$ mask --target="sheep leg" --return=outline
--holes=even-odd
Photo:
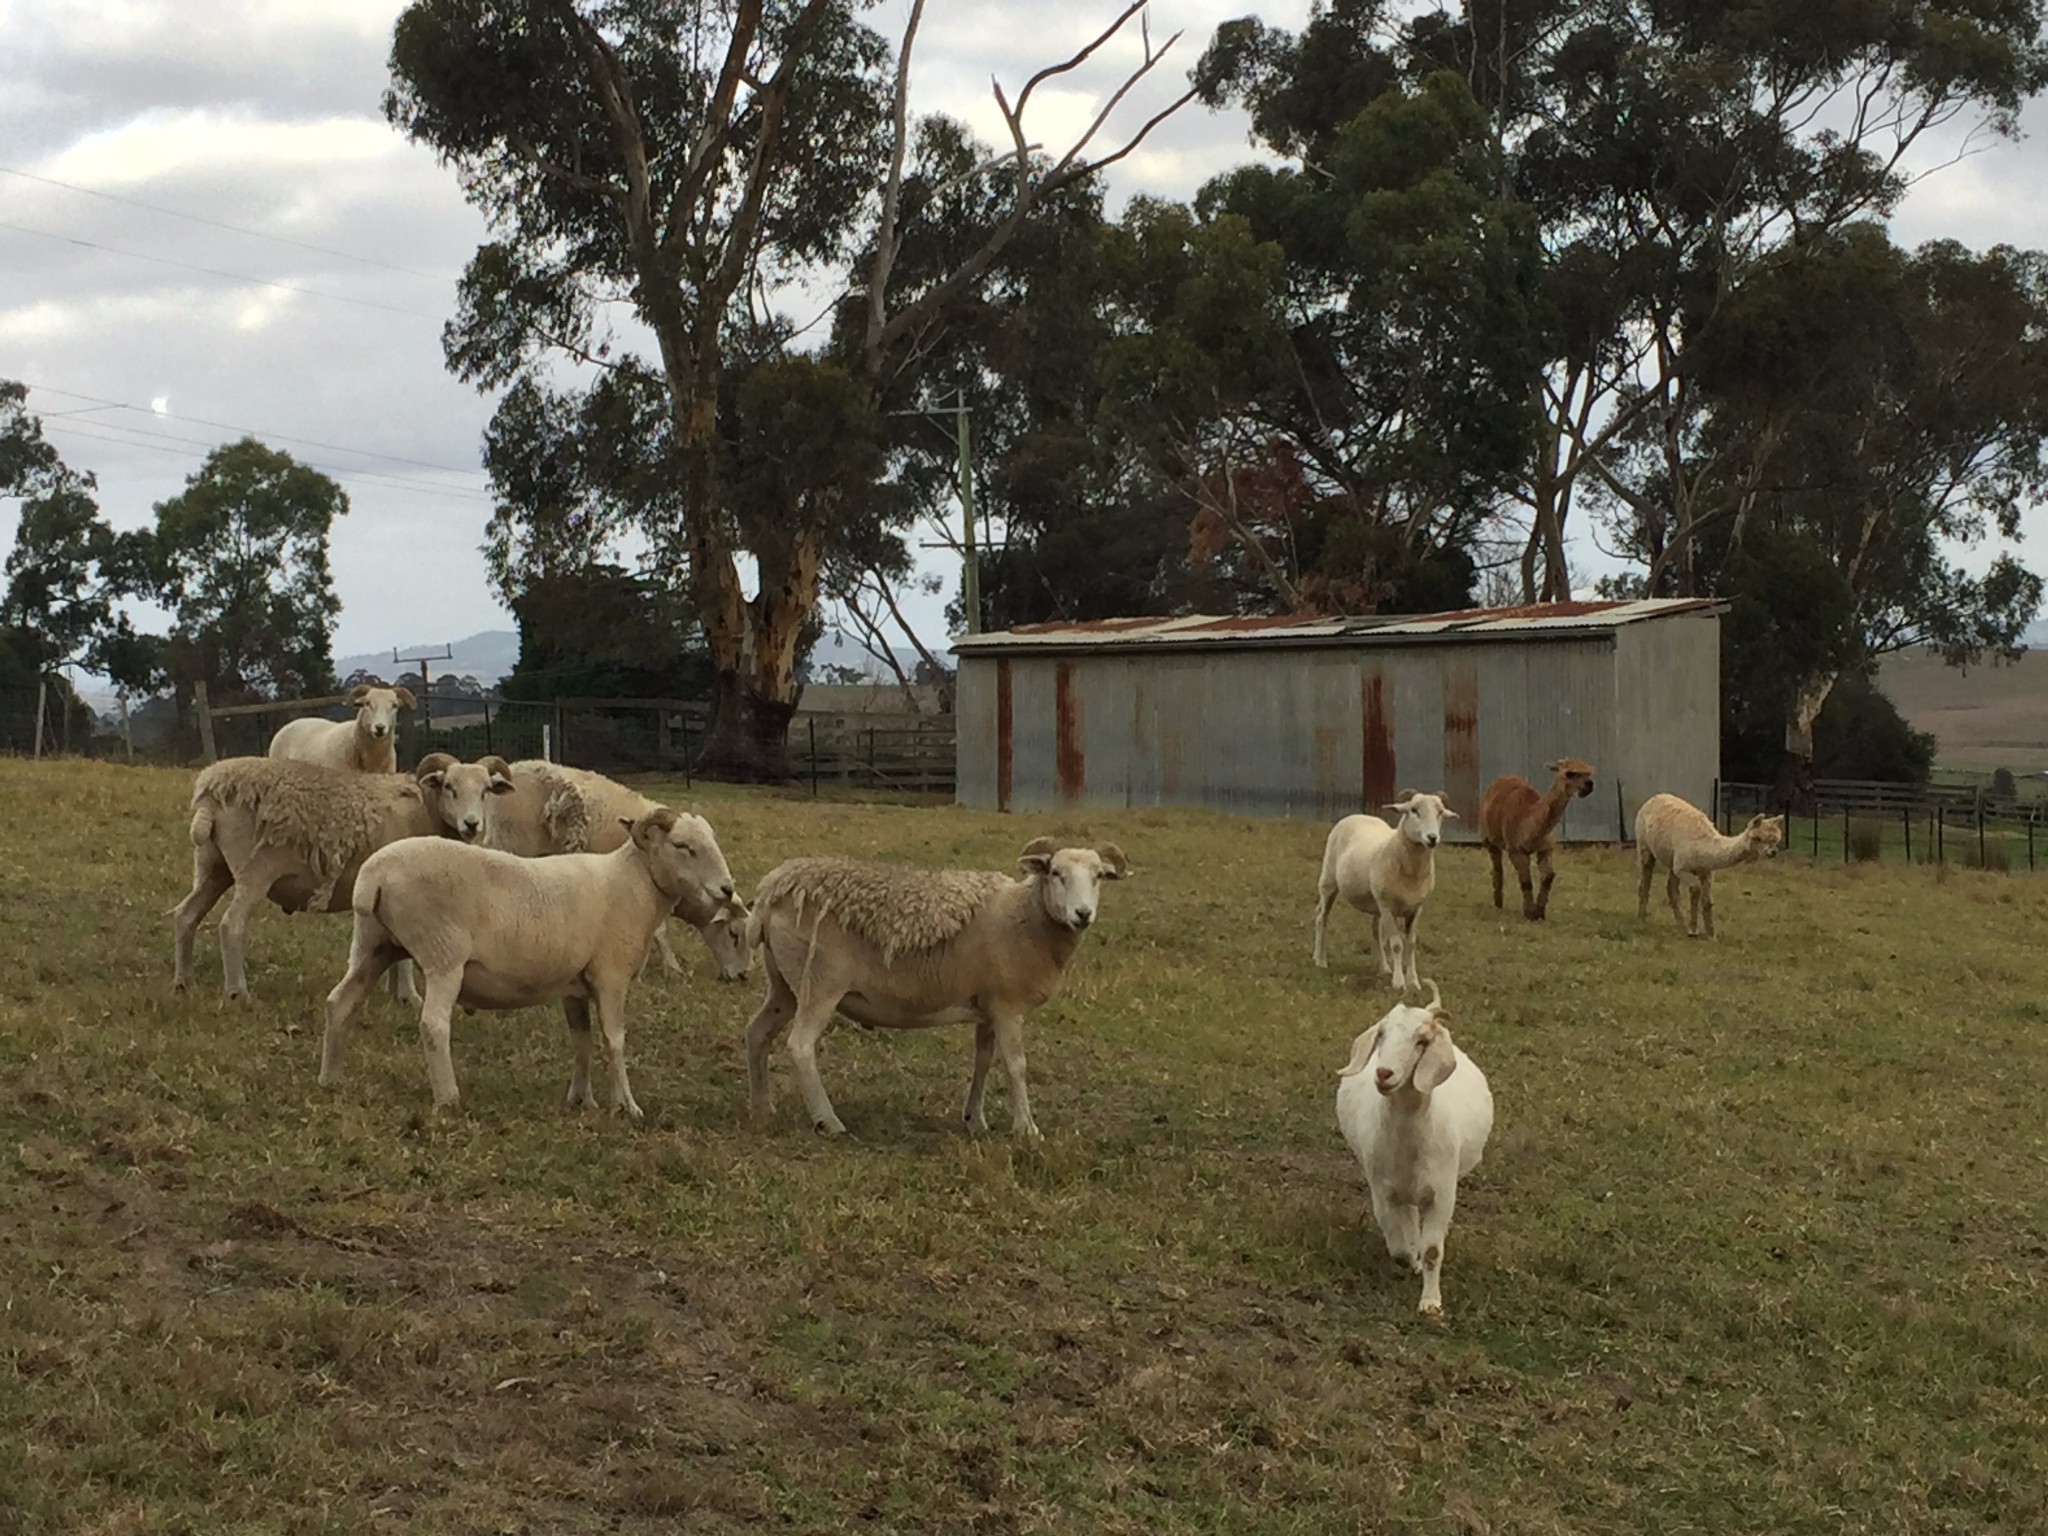
[[[1324,950],[1325,928],[1327,917],[1338,894],[1336,884],[1332,883],[1320,887],[1313,928],[1313,963],[1319,967],[1327,968]]]
[[[350,1025],[376,984],[399,952],[374,918],[358,915],[352,937],[349,961],[343,977],[327,996],[319,1084],[324,1087],[333,1087],[341,1081],[345,1049]]]
[[[1411,911],[1403,916],[1400,921],[1402,948],[1406,964],[1406,991],[1420,991],[1420,982],[1418,976],[1418,946],[1416,938],[1416,930],[1419,913]]]
[[[1525,919],[1535,920],[1541,916],[1534,898],[1529,855],[1519,850],[1511,850],[1507,855],[1515,868],[1522,895],[1522,902]]]
[[[567,1108],[572,1111],[595,1106],[595,1097],[590,1084],[591,1038],[591,1022],[588,999],[577,996],[564,996],[562,1001],[572,1049],[572,1078],[567,1097]]]
[[[984,1133],[988,1130],[984,1109],[984,1094],[987,1075],[995,1051],[995,1032],[993,1023],[985,1018],[976,1022],[974,1067],[963,1117],[966,1128],[971,1133]]]
[[[1018,1015],[1002,1015],[995,1020],[994,1033],[1008,1083],[1012,1131],[1034,1143],[1042,1139],[1031,1113],[1026,1077],[1026,1063],[1023,1042],[1022,1017]]]
[[[1639,849],[1639,868],[1638,911],[1639,921],[1648,920],[1650,893],[1657,862],[1655,855],[1646,849]]]
[[[766,998],[745,1032],[749,1077],[750,1108],[758,1116],[766,1116],[772,1108],[772,1089],[768,1065],[768,1055],[776,1039],[795,1014],[796,998],[769,951],[763,950],[768,985]]]
[[[673,975],[683,975],[683,968],[667,936],[665,919],[662,927],[656,928],[636,974],[636,979],[644,974],[647,967],[656,954],[660,955],[664,970]]]
[[[1702,871],[1697,877],[1695,896],[1695,905],[1703,920],[1705,938],[1712,939],[1715,935],[1711,871]]]
[[[451,968],[426,975],[421,1016],[421,1042],[435,1110],[452,1109],[459,1105],[459,1094],[453,1069],[450,1047],[452,1014],[460,992],[463,963],[459,961]]]
[[[619,983],[599,987],[595,1000],[598,1023],[603,1032],[611,1069],[612,1085],[611,1105],[614,1113],[624,1112],[635,1121],[643,1119],[643,1112],[633,1097],[629,1083],[625,1055],[626,1020],[625,1015],[626,986]]]
[[[1403,985],[1402,943],[1399,918],[1390,910],[1383,909],[1376,917],[1375,926],[1376,947],[1382,971],[1389,976],[1397,990]]]
[[[830,1027],[839,996],[815,993],[798,1009],[790,1031],[788,1048],[793,1068],[815,1129],[834,1135],[845,1134],[845,1127],[834,1111],[817,1069],[816,1050],[818,1042]]]
[[[1417,1210],[1419,1221],[1419,1256],[1423,1287],[1418,1310],[1424,1316],[1441,1317],[1443,1308],[1440,1286],[1441,1262],[1455,1203],[1455,1188],[1440,1192],[1426,1208]]]
[[[395,963],[387,973],[387,979],[390,995],[398,1003],[411,1007],[419,1006],[422,1000],[415,981],[415,968],[408,958]]]
[[[193,955],[196,932],[205,917],[234,884],[233,874],[223,859],[209,849],[195,848],[193,888],[174,911],[174,990],[185,991],[193,984]]]
[[[1499,846],[1488,844],[1488,852],[1491,860],[1493,905],[1498,909],[1503,907],[1504,872],[1503,867],[1503,851]]]
[[[260,865],[236,879],[234,894],[220,924],[219,939],[222,954],[224,995],[229,998],[247,998],[248,992],[245,969],[246,933],[250,918],[266,898],[268,890],[281,871],[266,871]]]
[[[1547,915],[1547,903],[1555,877],[1553,866],[1553,850],[1547,846],[1536,851],[1535,858],[1537,867],[1541,874],[1541,885],[1537,895],[1533,917],[1537,920],[1544,920]]]

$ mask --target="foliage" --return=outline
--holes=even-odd
[[[1815,777],[1923,784],[1930,781],[1937,750],[1935,737],[1912,727],[1864,668],[1843,672],[1814,721],[1812,771]],[[1738,706],[1724,709],[1722,744],[1722,775],[1731,782],[1770,783],[1778,773],[1784,749],[1782,716],[1765,709],[1745,711]]]
[[[694,643],[687,614],[666,586],[613,565],[600,564],[582,569],[528,577],[511,603],[521,639],[517,666],[500,686],[506,698],[539,701],[562,697],[701,697],[708,690],[710,666],[701,644]]]
[[[254,694],[282,697],[324,694],[332,683],[331,636],[340,604],[333,591],[327,552],[332,520],[348,511],[348,497],[332,479],[248,438],[213,450],[180,494],[158,504],[147,552],[154,594],[174,615],[165,664],[183,686],[204,678],[217,701]]]
[[[90,740],[94,725],[93,712],[76,693],[68,679],[55,669],[62,661],[47,649],[45,638],[37,629],[0,623],[0,753],[31,754],[35,749],[38,700],[43,706],[43,750],[53,752],[67,739],[76,750]]]
[[[956,1129],[972,1030],[833,1032],[823,1067],[855,1139],[828,1146],[804,1127],[781,1063],[773,1123],[750,1127],[735,1043],[759,988],[716,986],[689,936],[687,983],[652,972],[631,990],[627,1050],[648,1126],[559,1111],[570,1049],[556,1012],[454,1019],[465,1113],[430,1117],[412,1017],[374,997],[338,1089],[316,1086],[318,1000],[345,962],[347,918],[256,916],[249,1006],[169,994],[162,913],[189,885],[189,772],[4,763],[0,1143],[0,1293],[0,1508],[23,1531],[405,1527],[444,1534],[1030,1527],[1046,1536],[1457,1530],[1584,1536],[1660,1531],[2034,1531],[2048,1521],[2048,1441],[2039,1432],[2048,1338],[2026,1298],[2039,1273],[2039,1084],[2048,1074],[2038,955],[2048,889],[2038,878],[1808,862],[1803,851],[1716,877],[1721,943],[1686,944],[1661,908],[1638,923],[1632,860],[1566,848],[1549,925],[1494,922],[1482,854],[1444,849],[1425,933],[1459,1041],[1490,1076],[1500,1116],[1483,1162],[1460,1184],[1441,1329],[1415,1318],[1416,1281],[1388,1265],[1330,1113],[1337,1066],[1390,992],[1345,984],[1368,960],[1363,919],[1341,914],[1330,974],[1310,966],[1301,915],[1323,828],[1194,812],[1067,810],[1056,831],[1125,847],[1142,873],[1109,889],[1064,990],[1027,1025],[1042,1150]],[[712,818],[744,890],[794,850],[1006,869],[1035,828],[1010,817],[649,782]],[[1972,1040],[1997,1051],[1998,1071],[1956,1071],[1927,1044],[1966,986]],[[200,986],[216,984],[211,928],[200,937]]]

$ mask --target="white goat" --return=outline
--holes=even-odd
[[[1394,826],[1373,815],[1355,814],[1339,820],[1326,839],[1314,925],[1313,962],[1325,967],[1324,934],[1328,914],[1340,894],[1347,903],[1374,919],[1377,958],[1398,989],[1418,989],[1416,923],[1421,908],[1434,889],[1434,857],[1445,819],[1458,819],[1440,795],[1408,790],[1385,810],[1397,813]]]
[[[247,922],[265,898],[287,911],[348,911],[353,884],[365,859],[387,844],[403,839],[444,836],[473,841],[482,831],[486,798],[510,791],[503,760],[492,756],[467,766],[443,752],[422,759],[413,777],[369,774],[274,758],[230,758],[203,769],[194,782],[189,833],[194,850],[193,889],[174,910],[175,987],[182,991],[192,984],[194,936],[200,923],[232,886],[235,896],[219,927],[227,997],[247,996],[244,956]],[[409,967],[393,975],[393,992],[416,1002]]]
[[[1052,996],[1099,906],[1100,881],[1126,878],[1132,866],[1115,844],[1064,849],[1051,838],[1037,838],[1020,854],[1021,881],[994,872],[929,870],[836,858],[799,858],[780,865],[761,882],[748,935],[762,951],[768,990],[746,1032],[751,1106],[758,1115],[772,1107],[767,1053],[788,1026],[789,1053],[813,1123],[821,1132],[844,1133],[817,1071],[816,1048],[837,1012],[866,1027],[907,1029],[970,1023],[975,1026],[975,1064],[963,1116],[969,1131],[985,1131],[984,1088],[991,1059],[999,1050],[1009,1084],[1012,1129],[1028,1139],[1040,1139],[1029,1105],[1022,1031],[1024,1018]]]
[[[1434,981],[1427,1008],[1398,1004],[1356,1040],[1335,1096],[1338,1126],[1367,1178],[1374,1219],[1396,1264],[1422,1275],[1421,1314],[1441,1316],[1440,1269],[1460,1178],[1479,1164],[1493,1121],[1493,1101],[1484,1074],[1452,1040]]]
[[[347,695],[347,703],[357,710],[354,721],[328,721],[310,717],[289,721],[275,733],[266,752],[269,758],[301,761],[362,772],[389,774],[397,771],[395,746],[399,711],[414,710],[417,701],[407,688],[359,684]]]
[[[540,857],[572,852],[609,853],[627,841],[623,827],[657,805],[646,796],[599,773],[536,760],[521,760],[508,768],[514,792],[491,800],[483,845],[525,857]],[[714,960],[720,980],[745,980],[751,955],[744,936],[749,909],[737,895],[695,926]],[[667,971],[680,975],[683,970],[663,925],[655,931],[651,953],[658,952]]]
[[[380,974],[409,956],[424,975],[421,1041],[435,1108],[451,1108],[460,1101],[449,1050],[452,1009],[504,1011],[562,1001],[574,1051],[569,1107],[595,1104],[589,1080],[592,1004],[610,1056],[613,1110],[642,1118],[628,1081],[624,1052],[626,994],[654,931],[672,910],[707,914],[733,893],[728,868],[708,822],[658,806],[633,821],[626,842],[609,854],[569,854],[533,859],[443,840],[416,840],[389,846],[365,861],[354,891],[355,926],[347,971],[328,996],[320,1081],[324,1087],[339,1082],[348,1025]]]

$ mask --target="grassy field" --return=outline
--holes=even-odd
[[[1886,657],[1879,672],[1879,684],[1914,727],[1936,735],[1942,764],[1986,770],[2002,766],[2021,772],[2048,768],[2048,651],[2030,650],[2015,663],[1955,669],[1935,655],[1918,649]]]
[[[340,1091],[316,1087],[319,999],[343,966],[346,921],[268,914],[251,928],[253,1007],[170,993],[168,909],[187,885],[184,772],[8,762],[0,780],[0,1529],[9,1532],[1288,1532],[1649,1533],[2038,1532],[2048,1528],[2048,1014],[2042,966],[2048,878],[1785,860],[1721,877],[1717,944],[1682,941],[1661,909],[1639,926],[1627,853],[1568,853],[1546,926],[1498,920],[1479,857],[1447,851],[1422,929],[1425,959],[1499,1105],[1487,1158],[1462,1189],[1445,1261],[1446,1324],[1416,1317],[1417,1280],[1388,1266],[1331,1113],[1338,1066],[1387,998],[1346,979],[1364,963],[1362,920],[1339,913],[1330,973],[1307,961],[1320,827],[1142,811],[1037,820],[712,790],[700,795],[746,888],[785,853],[834,849],[1004,868],[1035,833],[1119,840],[1141,873],[1106,893],[1067,988],[1028,1031],[1041,1150],[954,1129],[972,1055],[968,1032],[830,1037],[822,1065],[851,1139],[829,1144],[806,1129],[784,1073],[773,1127],[748,1125],[740,1034],[757,992],[711,982],[693,936],[677,943],[700,974],[636,988],[629,1051],[644,1127],[560,1110],[570,1059],[558,1013],[456,1019],[464,1115],[433,1120],[413,1020],[378,995]],[[201,936],[201,983],[219,979],[211,925]]]

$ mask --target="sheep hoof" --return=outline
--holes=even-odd
[[[1443,1315],[1443,1308],[1440,1301],[1424,1301],[1419,1306],[1418,1311],[1420,1315],[1433,1321],[1442,1321]]]
[[[836,1136],[846,1134],[844,1125],[835,1121],[821,1120],[814,1121],[814,1128],[819,1134]]]

